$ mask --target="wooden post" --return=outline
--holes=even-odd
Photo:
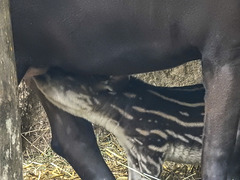
[[[0,180],[22,180],[22,150],[20,138],[20,127],[21,123],[18,114],[17,88],[17,83],[15,62],[11,27],[9,9],[9,0],[0,0]]]

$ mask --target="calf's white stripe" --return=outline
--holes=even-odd
[[[150,90],[148,90],[148,92],[161,98],[168,101],[184,106],[191,107],[195,107],[204,106],[204,103],[203,102],[199,103],[191,103],[179,101],[175,99],[170,98],[160,94],[157,92]]]
[[[167,144],[164,145],[160,147],[153,145],[148,145],[148,147],[149,149],[154,151],[163,153],[164,152],[168,149],[169,145]]]
[[[175,122],[180,125],[186,127],[203,127],[203,123],[202,123],[186,122],[182,121],[176,117],[172,116],[162,112],[154,110],[148,110],[141,108],[143,107],[134,106],[131,108],[139,112],[144,113],[148,113],[163,117],[164,118],[172,121]]]
[[[133,116],[128,113],[127,112],[112,104],[111,103],[111,107],[116,110],[124,117],[127,119],[132,120],[133,118]]]
[[[167,139],[167,137],[168,137],[166,133],[160,130],[154,129],[155,130],[150,130],[150,133],[153,134],[159,135],[161,137],[165,139]]]
[[[193,136],[190,134],[183,134],[190,139],[191,139],[200,143],[201,145],[202,143],[202,139],[198,137],[194,136]]]
[[[165,130],[167,133],[175,138],[181,139],[180,140],[185,142],[188,143],[189,143],[189,140],[188,140],[182,136],[178,134],[177,135],[174,131],[170,130],[166,129],[168,130]]]

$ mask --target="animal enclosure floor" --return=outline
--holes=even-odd
[[[57,180],[66,179],[80,179],[70,165],[62,158],[57,155],[48,147],[44,152],[40,149],[36,152],[30,154],[26,149],[24,152],[24,161],[23,166],[24,176],[24,180],[42,180],[53,179]],[[116,139],[113,135],[99,127],[95,128],[95,132],[98,138],[97,138],[102,154],[108,165],[112,171],[117,180],[127,180],[127,165],[126,156],[122,148],[118,143]],[[162,175],[162,179],[171,180],[196,180],[200,179],[200,170],[199,166],[188,165],[172,163],[173,162],[165,162],[163,168],[164,166],[164,171]]]

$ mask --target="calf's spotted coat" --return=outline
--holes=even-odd
[[[116,80],[107,79],[97,76],[87,76],[76,79],[54,71],[42,76],[34,78],[38,87],[48,100],[59,108],[72,114],[86,119],[91,122],[99,125],[116,135],[120,144],[124,147],[128,155],[128,163],[130,167],[145,175],[143,177],[134,171],[129,170],[129,180],[145,179],[146,176],[158,178],[160,176],[162,164],[164,160],[186,163],[199,163],[201,158],[202,136],[204,109],[203,97],[205,92],[202,85],[198,85],[174,88],[160,87],[155,87],[133,77]],[[71,134],[72,129],[68,126],[64,128]],[[120,82],[122,86],[118,86]]]

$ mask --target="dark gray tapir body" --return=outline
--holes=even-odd
[[[170,68],[194,59],[202,59],[204,85],[206,89],[205,104],[205,121],[202,166],[202,179],[220,180],[231,179],[240,179],[240,151],[240,139],[236,138],[239,124],[240,108],[240,94],[238,90],[240,86],[240,0],[204,0],[200,1],[154,0],[133,0],[99,1],[93,0],[85,1],[81,0],[69,1],[61,0],[57,1],[37,0],[10,0],[12,22],[18,78],[22,78],[29,67],[41,68],[58,67],[68,72],[76,75],[87,74],[114,75],[122,75],[130,73],[143,72]],[[88,167],[82,170],[80,166],[85,167],[85,163],[80,162],[76,157],[72,157],[71,152],[61,151],[64,155],[73,165],[82,178],[96,179],[112,179],[113,177],[108,170],[98,171],[101,167],[93,163],[94,171]],[[53,146],[58,150],[64,146],[59,134],[53,138]],[[48,113],[54,125],[58,126],[55,120],[70,115],[66,114],[61,117],[55,115],[63,112],[56,109],[54,114]],[[98,156],[94,137],[91,141],[94,149],[89,157]],[[81,154],[83,148],[80,142],[76,142]],[[73,117],[69,117],[69,122],[78,123]],[[48,109],[55,108],[45,100]],[[85,141],[84,133],[79,133]],[[97,178],[95,172],[100,172]]]

